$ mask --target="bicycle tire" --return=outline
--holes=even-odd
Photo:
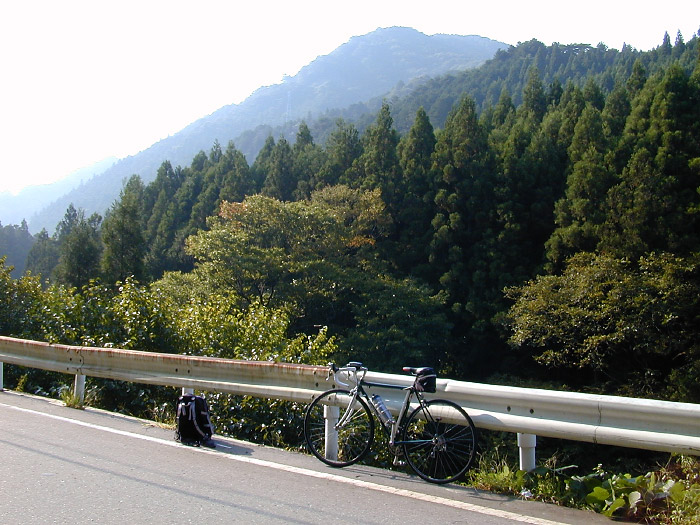
[[[354,412],[342,428],[337,429],[338,438],[337,457],[330,451],[326,450],[324,407],[329,406],[339,406],[339,418],[341,418],[349,406],[352,395],[350,391],[341,389],[333,389],[325,392],[315,399],[307,408],[304,420],[304,434],[308,449],[317,458],[324,463],[333,467],[343,467],[351,465],[363,459],[371,447],[374,437],[374,420],[365,400],[360,397],[356,398],[356,404],[353,408]]]
[[[409,415],[403,430],[403,445],[404,457],[411,468],[423,479],[432,483],[442,484],[456,481],[463,477],[474,461],[477,442],[477,431],[471,419],[463,409],[453,402],[446,400],[432,400],[417,408]],[[443,422],[444,417],[449,417],[451,421]]]

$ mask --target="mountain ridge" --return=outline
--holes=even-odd
[[[120,160],[104,172],[62,196],[28,219],[30,230],[35,233],[45,227],[50,232],[60,220],[69,204],[84,209],[87,215],[93,212],[103,213],[119,195],[123,181],[134,173],[139,174],[146,184],[153,179],[159,166],[168,159],[173,165],[188,165],[199,151],[208,150],[217,139],[222,144],[236,139],[243,133],[261,126],[273,126],[319,114],[330,109],[346,107],[386,93],[401,82],[409,82],[418,77],[429,77],[476,66],[491,58],[499,49],[508,48],[506,44],[480,36],[440,35],[428,36],[412,28],[392,27],[378,29],[368,34],[354,37],[327,55],[319,56],[292,77],[286,77],[281,83],[259,88],[241,103],[224,106],[138,153]],[[244,152],[249,157],[258,153],[254,151]]]

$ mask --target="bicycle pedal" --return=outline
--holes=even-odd
[[[405,466],[406,464],[406,462],[398,457],[399,456],[395,456],[393,461],[393,465],[396,466]]]

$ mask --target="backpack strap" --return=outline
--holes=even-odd
[[[197,421],[196,403],[194,399],[189,405],[189,412],[188,417],[192,422],[195,429],[203,439],[207,436],[200,427]]]

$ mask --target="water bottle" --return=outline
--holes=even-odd
[[[394,419],[392,415],[386,406],[383,400],[380,396],[375,394],[376,395],[372,395],[371,400],[374,406],[377,410],[379,417],[383,424],[388,427],[394,423]]]

